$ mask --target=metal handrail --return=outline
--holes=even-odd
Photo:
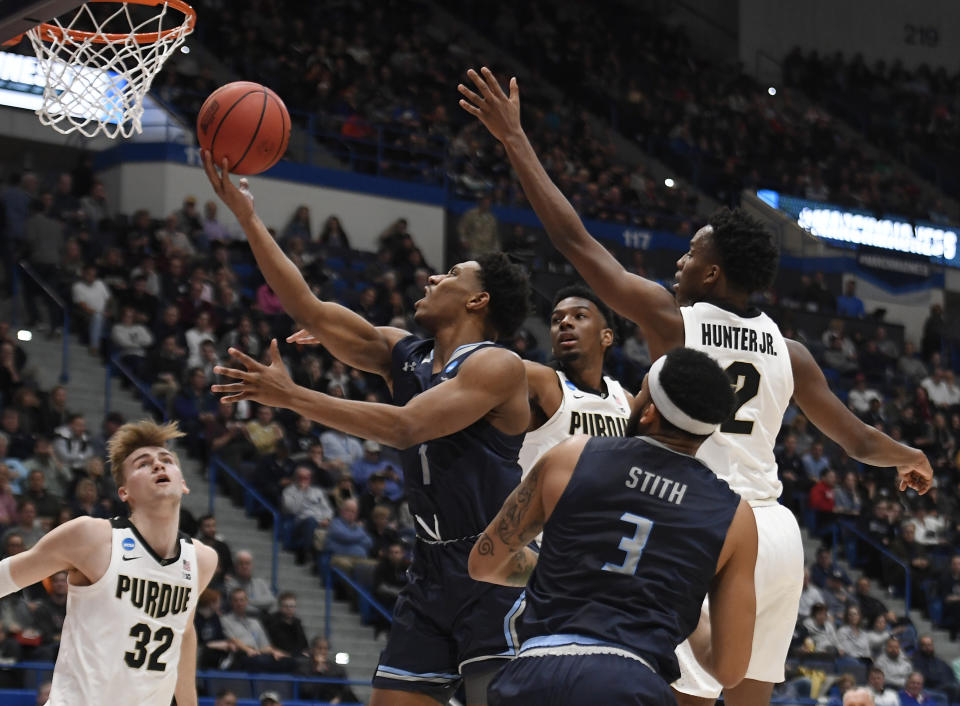
[[[214,502],[216,495],[216,482],[218,469],[223,471],[240,485],[244,491],[272,515],[273,521],[273,529],[271,575],[271,587],[275,594],[279,593],[278,584],[278,564],[280,541],[279,537],[281,516],[279,511],[275,508],[254,489],[233,469],[229,466],[218,456],[214,455],[210,460],[209,467],[209,513],[214,515]]]
[[[105,378],[105,412],[109,414],[111,407],[111,383],[115,368],[124,375],[144,397],[147,401],[159,411],[163,421],[167,422],[169,418],[166,407],[152,393],[151,389],[121,362],[115,354],[111,354],[108,359]]]
[[[360,597],[372,605],[372,607],[391,623],[393,622],[392,613],[385,608],[363,587],[350,577],[336,567],[330,566],[330,574],[334,574],[349,585]],[[326,591],[331,591],[331,586],[325,586]]]
[[[17,264],[19,268],[37,284],[40,288],[63,312],[61,369],[60,382],[66,384],[69,380],[69,356],[70,308],[66,302],[57,294],[55,290],[38,275],[26,260],[20,260]],[[13,302],[14,324],[16,325],[16,314],[20,283],[18,268],[13,268]]]
[[[905,573],[904,601],[906,614],[909,615],[911,604],[911,573],[909,564],[903,561],[881,544],[877,543],[875,540],[847,520],[837,519],[832,529],[833,539],[833,544],[834,550],[838,545],[837,541],[840,528],[850,532],[878,551],[887,558],[904,569]]]

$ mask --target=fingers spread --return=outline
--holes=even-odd
[[[214,373],[220,375],[244,381],[251,381],[254,377],[252,373],[237,369],[220,366],[216,366],[214,369]]]
[[[248,390],[247,389],[247,384],[243,382],[238,383],[216,384],[211,386],[211,391],[218,393],[236,393]]]
[[[470,69],[467,73],[468,78],[470,78],[485,98],[491,97],[491,90],[486,81],[474,70]]]
[[[481,110],[464,99],[460,99],[459,102],[460,107],[469,113],[479,118],[482,114]]]
[[[499,83],[491,70],[484,66],[481,70],[488,86],[493,94],[501,98],[507,99]]]
[[[236,348],[231,347],[227,350],[230,356],[240,362],[248,368],[248,370],[252,370],[264,367],[252,358]]]
[[[477,105],[481,104],[483,102],[483,98],[470,89],[462,83],[457,85],[458,91],[470,101]]]

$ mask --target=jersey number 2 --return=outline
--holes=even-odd
[[[162,627],[152,634],[149,626],[144,623],[138,623],[131,628],[129,635],[137,640],[132,651],[125,652],[124,661],[130,668],[140,669],[147,660],[147,646],[152,637],[154,641],[161,643],[150,653],[147,668],[150,671],[165,671],[167,665],[159,661],[161,656],[171,647],[174,634],[170,627]]]
[[[739,361],[733,363],[726,368],[725,372],[734,388],[736,404],[734,411],[730,418],[721,425],[719,429],[724,433],[747,435],[751,434],[754,426],[754,421],[737,419],[737,414],[743,405],[758,395],[761,377],[759,372],[753,364],[748,362]]]
[[[625,552],[626,556],[622,564],[618,565],[608,562],[603,565],[602,570],[629,575],[634,575],[650,533],[654,525],[653,521],[647,518],[630,513],[623,513],[619,520],[636,525],[636,530],[633,536],[623,536],[620,541],[618,547],[621,551]]]

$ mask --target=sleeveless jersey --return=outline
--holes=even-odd
[[[556,372],[562,392],[560,407],[542,426],[526,434],[519,456],[519,461],[524,477],[547,450],[578,433],[594,436],[623,436],[631,413],[630,404],[619,382],[608,377],[603,378],[608,393],[604,396],[581,390],[560,370]]]
[[[744,314],[738,314],[710,303],[700,302],[681,309],[685,332],[685,346],[705,352],[714,358],[726,372],[735,388],[737,407],[733,416],[702,444],[697,456],[748,502],[777,500],[783,487],[778,478],[774,447],[784,414],[794,390],[793,373],[786,342],[777,326],[767,315],[755,310]]]
[[[111,558],[107,570],[99,580],[88,586],[69,585],[65,620],[49,698],[46,706],[70,706],[110,702],[148,706],[169,706],[175,690],[182,637],[195,608],[198,596],[198,567],[195,548],[188,536],[180,532],[177,556],[162,561],[128,519],[113,518]]]
[[[674,650],[696,627],[704,598],[715,573],[717,560],[740,499],[702,463],[691,456],[677,453],[646,437],[589,439],[583,450],[569,482],[546,525],[538,562],[526,589],[526,604],[516,628],[522,643],[536,637],[560,634],[581,636],[629,650],[648,662],[668,684],[680,676]]]
[[[501,432],[482,418],[461,431],[401,450],[406,493],[418,536],[428,541],[437,542],[475,536],[482,532],[500,509],[505,499],[520,482],[520,469],[517,459],[524,434],[511,435]],[[434,341],[410,335],[395,344],[392,354],[393,399],[396,404],[403,405],[420,393],[455,377],[464,361],[477,350],[497,345],[488,341],[460,346],[438,374],[433,374]]]

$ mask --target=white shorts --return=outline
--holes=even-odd
[[[794,630],[803,581],[804,561],[802,540],[796,519],[788,509],[778,503],[753,506],[758,532],[758,554],[755,572],[755,583],[757,614],[750,661],[745,678],[763,682],[778,683],[784,681],[784,665]],[[698,697],[715,698],[721,694],[721,685],[706,672],[696,660],[688,642],[684,641],[676,650],[682,676],[671,685],[676,691]]]

